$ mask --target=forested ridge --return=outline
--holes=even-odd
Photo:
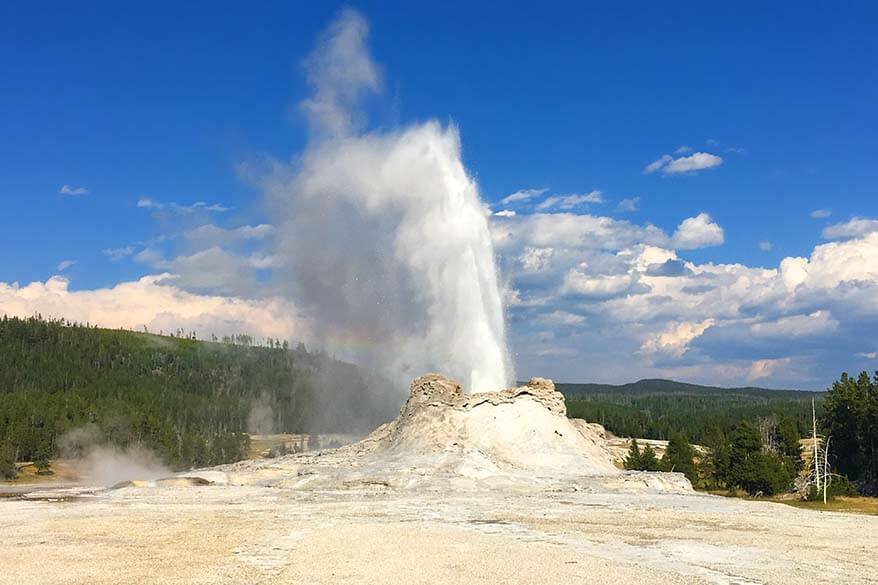
[[[264,405],[271,431],[301,433],[343,429],[327,428],[339,422],[327,414],[326,401],[333,402],[333,413],[354,413],[364,426],[380,416],[365,389],[365,382],[356,368],[319,353],[308,353],[303,345],[291,350],[286,343],[270,339],[255,347],[251,338],[243,335],[216,342],[197,341],[192,334],[171,337],[121,330],[112,330],[58,320],[8,318],[0,318],[0,461],[45,461],[61,454],[61,438],[70,430],[86,427],[97,428],[104,442],[117,446],[142,445],[156,452],[166,464],[178,469],[243,459],[248,447],[248,424],[256,404]]]
[[[103,445],[147,447],[174,469],[217,464],[245,458],[249,439],[246,431],[306,433],[323,432],[366,432],[395,415],[401,398],[389,383],[369,378],[353,365],[270,338],[257,342],[245,334],[208,342],[182,332],[170,337],[36,318],[0,318],[0,476],[14,476],[15,461],[35,461],[39,468],[64,452],[65,439],[73,430],[88,429]],[[878,494],[878,377],[863,372],[857,378],[843,374],[826,392],[708,387],[663,380],[646,380],[618,386],[597,384],[556,384],[565,397],[569,416],[599,423],[618,436],[672,440],[665,457],[659,461],[647,446],[641,452],[635,444],[626,463],[631,469],[671,469],[685,472],[697,486],[766,493],[790,490],[803,464],[799,454],[799,440],[813,434],[811,402],[815,398],[818,433],[831,444],[827,461],[838,478],[833,488]],[[708,450],[696,457],[688,442],[704,445]]]
[[[811,424],[811,400],[816,399],[819,415],[825,393],[793,390],[775,390],[755,387],[723,388],[691,384],[659,379],[647,379],[623,385],[558,383],[555,387],[566,396],[569,415],[599,423],[615,434],[622,436],[658,439],[669,439],[674,432],[683,432],[691,442],[704,443],[712,431],[719,430],[727,432],[740,422],[753,421],[772,416],[791,419],[801,436],[806,435]]]
[[[694,485],[708,489],[743,490],[748,493],[772,494],[796,489],[805,498],[822,499],[824,489],[828,496],[858,492],[865,495],[878,495],[878,376],[863,372],[854,378],[844,373],[824,392],[773,390],[752,387],[723,388],[652,379],[621,385],[587,384],[556,384],[557,389],[565,394],[569,416],[599,423],[618,436],[671,440],[666,455],[660,461],[649,446],[641,451],[635,440],[625,464],[630,469],[683,471]],[[821,467],[819,473],[830,476],[829,487],[814,482],[816,470],[809,446],[810,469],[803,469],[800,440],[811,437],[816,431],[825,469]],[[696,457],[688,441],[700,444],[706,448],[700,457]]]

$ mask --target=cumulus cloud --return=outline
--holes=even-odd
[[[709,214],[703,212],[694,217],[685,219],[678,227],[673,236],[674,247],[683,250],[700,248],[710,246],[721,245],[724,241],[724,232],[721,226],[714,222]]]
[[[648,292],[649,288],[643,284],[637,276],[632,274],[610,275],[593,275],[572,268],[565,276],[561,289],[562,294],[573,295],[595,299],[606,299]]]
[[[670,155],[664,155],[655,161],[649,164],[644,170],[644,174],[651,174],[659,171],[665,175],[687,174],[719,166],[724,162],[720,156],[704,152],[696,152],[690,155],[675,158]]]
[[[168,259],[158,249],[146,248],[134,256],[135,260],[154,269],[165,271],[174,275],[174,284],[183,289],[200,293],[219,294],[233,296],[258,296],[265,288],[260,285],[256,276],[256,271],[277,267],[277,257],[259,252],[248,254],[237,253],[218,246],[213,246],[193,253],[181,255]]]
[[[795,315],[788,317],[781,317],[774,321],[755,323],[750,326],[750,332],[753,336],[782,338],[789,337],[801,337],[824,334],[837,331],[840,323],[830,315],[829,311],[819,310],[810,314],[804,315]]]
[[[807,257],[785,257],[774,267],[765,268],[736,264],[696,263],[678,255],[692,248],[722,243],[724,230],[706,213],[683,220],[672,235],[654,226],[593,215],[568,213],[530,213],[509,218],[491,218],[492,236],[516,302],[508,304],[512,323],[512,340],[523,376],[537,375],[549,367],[556,377],[609,381],[642,377],[675,377],[694,381],[732,385],[753,382],[784,387],[821,388],[865,350],[859,345],[878,324],[878,231],[817,245]],[[585,318],[579,330],[560,324],[560,315],[568,313]]]
[[[869,233],[878,232],[878,219],[872,219],[856,217],[846,222],[830,225],[823,229],[822,234],[823,238],[831,240],[844,239],[860,237]]]
[[[715,319],[706,319],[700,322],[671,322],[664,330],[651,334],[645,339],[640,348],[642,353],[651,356],[662,353],[680,357],[686,352],[691,341],[704,333],[707,329],[715,324]]]
[[[80,196],[85,195],[89,193],[88,189],[84,187],[74,187],[65,183],[59,190],[58,193],[62,195],[69,196]]]
[[[620,249],[639,243],[648,243],[665,246],[669,240],[667,234],[660,229],[649,224],[642,226],[622,220],[587,214],[559,213],[536,214],[519,215],[491,225],[493,239],[497,247],[501,250],[523,246],[575,248],[579,247],[610,248]]]
[[[751,382],[771,377],[779,369],[787,367],[792,363],[792,358],[780,358],[776,359],[767,359],[757,360],[752,363],[747,375],[747,380]]]
[[[538,322],[545,325],[556,326],[578,326],[584,324],[586,320],[585,316],[565,311],[560,310],[540,315],[537,319]]]
[[[504,209],[494,213],[493,215],[500,217],[515,217],[517,213],[513,210]]]
[[[308,339],[308,329],[298,316],[296,308],[287,301],[275,298],[255,301],[240,298],[193,294],[173,285],[174,276],[170,274],[155,274],[132,281],[119,283],[110,288],[70,291],[68,279],[56,276],[44,282],[34,282],[24,286],[0,282],[0,314],[25,317],[38,313],[46,317],[55,317],[107,327],[170,332],[182,328],[189,331],[195,331],[203,337],[213,334],[218,336],[246,332],[258,337]]]

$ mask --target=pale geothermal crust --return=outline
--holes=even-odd
[[[525,386],[494,393],[464,395],[457,383],[436,374],[417,379],[399,417],[357,443],[331,451],[246,462],[183,474],[170,481],[142,482],[111,490],[58,490],[0,504],[0,584],[85,583],[518,583],[730,583],[878,583],[878,517],[812,512],[775,504],[697,494],[681,474],[622,472],[614,466],[599,426],[566,419],[563,399],[549,380],[534,379]]]

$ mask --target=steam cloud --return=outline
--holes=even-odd
[[[471,392],[504,388],[513,377],[506,344],[504,317],[491,238],[477,186],[462,164],[458,128],[432,121],[389,132],[363,132],[360,102],[381,89],[381,76],[367,49],[368,24],[358,12],[342,11],[304,65],[313,95],[301,104],[310,125],[310,140],[305,152],[288,164],[279,164],[264,181],[280,230],[278,258],[287,277],[289,296],[308,313],[319,342],[332,351],[374,368],[400,385],[427,371],[439,371],[459,379]]]
[[[74,466],[80,479],[87,484],[103,486],[111,486],[126,480],[152,480],[170,475],[171,471],[164,465],[155,453],[140,445],[133,445],[123,449],[107,443],[102,440],[99,429],[92,424],[69,431],[59,438],[59,446],[64,457],[73,459]]]

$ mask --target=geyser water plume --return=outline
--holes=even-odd
[[[280,229],[279,262],[288,272],[292,297],[309,315],[321,343],[344,357],[369,363],[404,387],[414,377],[428,371],[440,371],[461,380],[470,391],[493,390],[505,387],[512,377],[506,344],[502,300],[486,216],[476,185],[463,166],[458,128],[433,121],[396,131],[366,133],[356,132],[357,104],[362,95],[381,86],[377,70],[366,49],[367,24],[358,13],[344,10],[306,64],[313,96],[302,104],[312,129],[310,146],[290,166],[279,165],[268,184]]]

